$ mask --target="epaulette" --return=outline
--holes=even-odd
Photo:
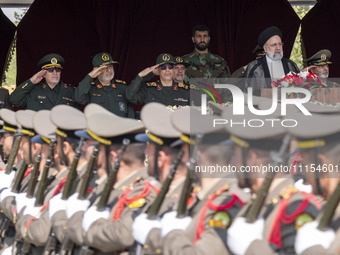
[[[178,83],[178,87],[183,88],[187,90],[189,89],[189,86],[183,83]]]
[[[155,82],[150,82],[146,83],[147,86],[152,87],[156,87],[157,85],[157,83]]]
[[[126,85],[126,82],[122,80],[119,80],[115,79],[115,82],[120,83]]]

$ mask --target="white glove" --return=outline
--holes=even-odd
[[[177,214],[176,210],[165,214],[163,216],[161,220],[161,233],[162,237],[166,236],[167,234],[173,230],[179,229],[180,230],[186,230],[190,223],[191,223],[192,219],[191,217],[187,216],[183,218],[176,218]]]
[[[49,216],[50,220],[52,219],[53,215],[57,212],[61,210],[65,210],[66,208],[67,200],[63,200],[62,197],[62,193],[60,193],[56,195],[49,200]]]
[[[30,205],[27,205],[25,209],[23,215],[26,216],[24,215],[29,215],[33,216],[37,219],[39,219],[41,213],[39,213],[42,207],[43,206],[37,206],[37,207],[33,205],[34,206]]]
[[[29,205],[33,207],[35,203],[36,197],[30,198],[25,197],[28,195],[25,193],[21,193],[17,195],[15,199],[16,199],[16,202],[17,214],[19,214],[21,210],[25,207]]]
[[[301,179],[294,183],[295,188],[299,190],[300,191],[306,192],[308,193],[312,193],[312,186],[309,184],[307,184],[307,185],[303,183],[303,179]]]
[[[10,188],[7,188],[3,190],[0,195],[0,202],[1,202],[6,198],[10,196],[11,196],[15,197],[19,194],[17,193],[12,192]]]
[[[309,222],[304,224],[301,228],[298,229],[297,234],[295,240],[295,251],[299,254],[303,253],[305,250],[313,246],[320,245],[324,247],[327,250],[335,238],[335,234],[333,229],[329,229],[325,231],[321,231],[317,229],[318,223],[319,222],[314,221],[313,222]]]
[[[78,193],[76,193],[69,197],[69,198],[66,205],[66,215],[68,219],[72,217],[75,213],[82,211],[86,211],[87,209],[90,205],[90,201],[88,200],[80,200],[76,197],[78,197]]]
[[[107,206],[104,211],[100,212],[101,211],[98,211],[96,206],[91,206],[84,214],[82,224],[83,229],[87,232],[91,225],[96,221],[103,218],[104,219],[108,219],[110,212],[110,210]]]
[[[161,228],[161,223],[159,219],[151,220],[147,219],[147,214],[143,213],[139,215],[135,218],[135,219],[132,226],[132,234],[135,240],[139,243],[143,245],[145,244],[148,235],[151,230],[155,228]]]
[[[9,188],[11,185],[15,176],[15,171],[11,171],[11,173],[7,175],[8,174],[3,173],[1,176],[0,187],[0,189],[6,188]],[[3,172],[2,170],[1,172]]]
[[[6,248],[6,250],[5,248],[1,254],[4,255],[12,255],[12,248],[14,247],[11,246],[9,247]]]
[[[263,218],[258,219],[253,223],[247,223],[245,217],[240,217],[235,219],[230,227],[227,231],[227,244],[230,249],[234,254],[239,255],[244,254],[251,243],[255,240],[261,240],[263,236],[264,222]]]

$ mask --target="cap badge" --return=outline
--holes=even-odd
[[[109,56],[107,54],[103,54],[102,57],[103,62],[104,61],[108,61],[109,60]]]
[[[52,58],[51,60],[51,64],[57,64],[57,59],[56,58]]]
[[[168,54],[164,54],[162,58],[164,61],[169,61],[170,60],[170,56]]]
[[[176,60],[178,62],[183,62],[183,59],[181,57],[177,57]]]
[[[324,54],[321,55],[321,60],[324,61],[326,60],[326,55]]]

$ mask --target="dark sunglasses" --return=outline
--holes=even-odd
[[[58,73],[62,72],[61,71],[61,70],[62,69],[58,68],[54,67],[56,68],[46,69],[49,73],[53,73],[54,70]]]
[[[161,65],[160,68],[162,70],[166,70],[168,68],[170,70],[172,70],[174,68],[173,65],[168,64],[170,65],[164,64],[166,65]]]

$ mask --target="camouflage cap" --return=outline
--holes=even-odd
[[[34,136],[35,134],[33,123],[33,119],[36,113],[35,111],[29,110],[20,110],[15,113],[15,117],[19,128],[20,128],[21,135],[23,135]]]
[[[15,112],[11,110],[4,108],[0,110],[0,116],[3,121],[4,122],[3,127],[0,131],[0,133],[13,132],[17,132],[17,124],[15,116]]]
[[[109,53],[105,52],[102,52],[95,55],[92,60],[93,67],[99,67],[114,64],[119,63],[118,61],[114,61]]]
[[[333,64],[329,60],[332,54],[330,53],[332,52],[326,49],[324,49],[319,51],[312,56],[306,60],[308,64],[308,66],[313,65],[319,66],[320,65]]]
[[[177,56],[173,59],[175,59],[175,65],[181,64],[185,66],[185,67],[189,67],[190,65],[191,64],[183,60],[183,58],[179,56]]]
[[[53,53],[45,56],[38,62],[37,66],[42,69],[47,69],[56,68],[54,67],[62,69],[62,67],[64,63],[64,58],[57,54]]]
[[[33,124],[35,132],[40,135],[43,140],[48,143],[50,142],[50,139],[55,139],[55,135],[54,134],[57,127],[54,125],[50,119],[50,110],[39,110],[35,115],[33,119]]]
[[[84,113],[77,109],[68,105],[57,105],[51,109],[50,116],[50,120],[51,120],[53,124],[57,126],[56,133],[60,136],[64,137],[65,138],[71,136],[71,137],[75,137],[74,132],[76,130],[80,130],[86,128],[86,122]]]
[[[160,65],[167,64],[175,64],[175,62],[174,58],[171,54],[167,53],[163,53],[161,54],[157,57],[157,59],[156,64]]]

